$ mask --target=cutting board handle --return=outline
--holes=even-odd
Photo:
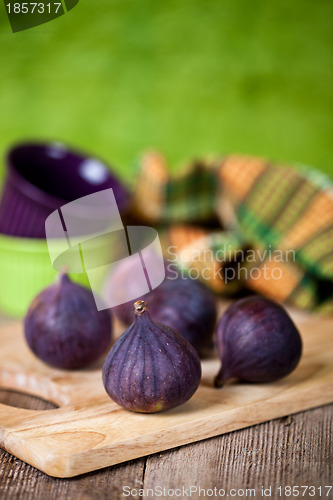
[[[58,406],[62,406],[67,403],[67,396],[66,391],[51,375],[43,373],[34,373],[21,367],[18,369],[2,369],[0,366],[0,389],[16,391],[24,394],[39,398],[52,403]]]
[[[0,403],[0,425],[1,429],[5,431],[10,429],[14,426],[22,422],[26,419],[39,413],[40,411],[19,408]],[[1,443],[1,438],[0,441]]]

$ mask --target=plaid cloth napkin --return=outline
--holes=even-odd
[[[157,226],[162,240],[164,253],[170,264],[175,263],[191,277],[201,279],[217,293],[234,293],[243,288],[301,308],[333,313],[333,186],[329,179],[311,168],[274,165],[261,158],[242,156],[229,156],[219,160],[196,161],[175,177],[171,177],[165,158],[156,152],[144,154],[140,161],[140,170],[134,194],[134,210],[151,225]]]

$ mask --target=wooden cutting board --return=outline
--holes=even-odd
[[[67,372],[50,368],[34,357],[25,344],[21,324],[8,324],[0,328],[0,387],[22,391],[36,395],[56,403],[60,408],[46,411],[38,411],[16,408],[0,404],[0,446],[16,456],[50,475],[58,477],[70,477],[108,466],[224,433],[328,403],[333,402],[333,319],[310,319],[298,321],[304,343],[304,353],[297,369],[287,378],[272,384],[230,384],[219,390],[213,388],[212,381],[219,368],[219,362],[216,358],[203,362],[203,377],[200,387],[191,400],[181,407],[158,414],[138,414],[126,411],[110,400],[104,391],[101,379],[101,364],[91,369],[73,372]]]

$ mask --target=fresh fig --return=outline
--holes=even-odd
[[[35,297],[28,310],[24,322],[24,330],[27,343],[36,356],[45,362],[57,368],[72,369],[84,367],[98,360],[110,345],[112,334],[112,328],[110,311],[106,310],[98,311],[96,307],[92,292],[86,288],[70,281],[69,277],[64,274],[60,276],[59,282],[48,287]]]
[[[135,312],[135,321],[121,336],[111,349],[103,365],[103,382],[107,393],[115,402],[127,409],[138,412],[152,413],[166,410],[182,404],[192,397],[200,382],[201,374],[201,367],[199,358],[193,346],[180,335],[167,326],[153,322],[148,311],[146,302],[140,300],[134,304]]]
[[[151,316],[154,321],[164,324],[168,326],[179,333],[194,346],[200,356],[203,357],[209,354],[214,346],[213,337],[217,316],[215,300],[213,294],[202,284],[198,281],[187,278],[178,277],[174,280],[167,276],[163,283],[155,289],[142,297],[139,298],[148,302]],[[126,325],[131,324],[132,319],[132,303],[128,302],[112,309],[117,317]]]
[[[215,380],[215,386],[220,387],[228,380],[234,378],[250,382],[270,382],[280,379],[292,372],[299,362],[302,351],[302,343],[300,335],[296,327],[283,307],[263,297],[253,296],[236,301],[225,312],[218,324],[217,331],[217,348],[222,362],[222,366]]]

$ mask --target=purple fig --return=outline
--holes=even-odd
[[[103,365],[103,382],[107,393],[118,404],[129,410],[148,413],[159,412],[181,405],[191,398],[200,383],[201,373],[201,367],[199,358],[193,346],[180,335],[171,329],[164,325],[153,322],[147,310],[147,304],[143,301],[138,301],[134,304],[135,312],[135,321],[121,336],[111,349]]]
[[[149,304],[149,309],[152,319],[157,322],[162,323],[171,328],[179,333],[194,346],[200,356],[203,357],[209,354],[214,346],[213,337],[217,316],[215,300],[213,294],[202,284],[198,280],[186,279],[179,277],[175,279],[167,278],[160,286],[139,299],[145,299]],[[129,302],[113,308],[114,313],[127,325],[131,324],[132,318],[132,303]]]
[[[36,356],[45,362],[57,368],[72,369],[84,367],[98,360],[110,345],[112,334],[112,328],[110,311],[106,310],[98,311],[91,291],[84,287],[71,282],[66,274],[60,276],[59,282],[48,287],[35,297],[28,310],[24,322],[25,337],[29,346]]]
[[[234,378],[250,382],[269,382],[277,380],[287,375],[293,371],[299,362],[302,351],[302,342],[299,332],[283,307],[263,297],[254,296],[239,300],[232,304],[224,314],[218,324],[217,331],[217,346],[222,365],[221,369],[215,380],[215,386],[220,387],[228,380]]]

